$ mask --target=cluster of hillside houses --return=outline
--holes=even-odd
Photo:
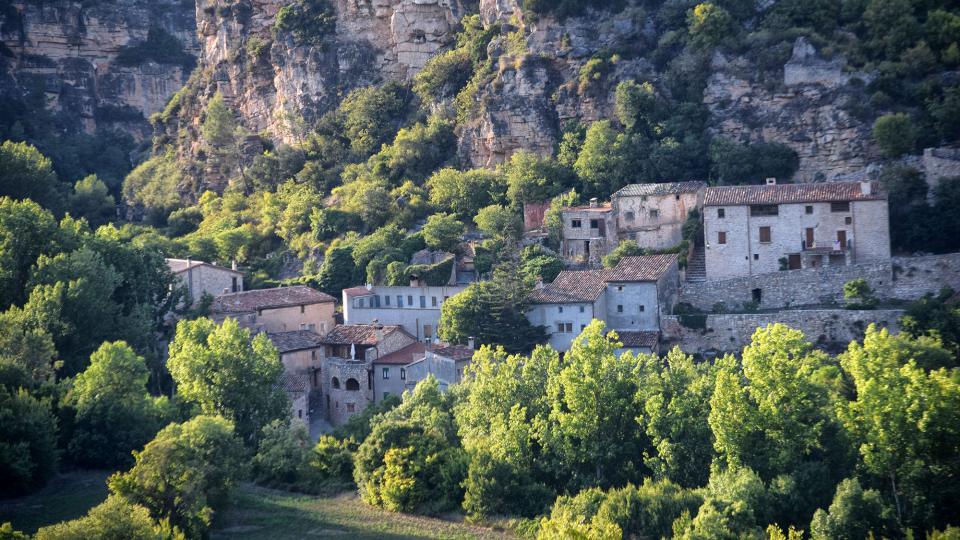
[[[561,254],[570,266],[548,285],[538,285],[529,299],[528,320],[547,328],[550,345],[560,352],[568,350],[573,340],[592,319],[600,319],[617,332],[625,350],[659,352],[661,318],[672,313],[684,282],[718,281],[787,270],[890,260],[887,196],[869,182],[801,184],[778,184],[771,178],[763,185],[710,187],[701,182],[628,185],[613,195],[611,201],[564,209]],[[195,300],[205,293],[215,296],[210,313],[216,321],[231,317],[255,332],[266,332],[279,350],[286,372],[286,386],[293,403],[293,416],[307,423],[316,414],[337,426],[369,405],[401,393],[432,373],[444,386],[458,382],[473,354],[473,345],[440,344],[436,332],[443,303],[468,285],[453,276],[447,286],[427,286],[413,278],[409,286],[361,286],[342,290],[342,324],[337,323],[334,298],[305,286],[242,291],[242,276],[236,270],[199,262],[170,259],[169,264]],[[662,254],[624,257],[612,268],[600,268],[600,260],[625,239]],[[684,226],[693,212],[703,231],[687,244],[685,269],[677,264]]]

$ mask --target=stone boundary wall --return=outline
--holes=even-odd
[[[819,348],[833,352],[844,350],[850,341],[862,338],[866,328],[871,322],[888,328],[893,332],[899,331],[898,318],[903,314],[903,310],[862,310],[823,309],[819,310],[799,310],[746,314],[710,314],[698,316],[705,321],[704,328],[690,328],[681,324],[679,316],[666,316],[661,319],[661,352],[678,345],[683,351],[691,354],[738,353],[749,343],[756,329],[774,323],[781,323],[803,332],[807,339]]]
[[[722,303],[724,308],[720,312],[741,310],[744,303],[752,302],[754,289],[761,289],[760,309],[779,309],[802,306],[843,304],[843,284],[853,279],[864,277],[880,298],[910,301],[918,299],[927,293],[936,293],[945,286],[960,291],[960,252],[951,254],[910,257],[893,257],[890,262],[873,263],[794,270],[697,283],[681,282],[678,301],[689,304],[705,312],[713,312],[715,305]]]

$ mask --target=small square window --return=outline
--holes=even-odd
[[[852,217],[848,216],[845,219],[845,224],[849,225],[852,224]]]
[[[571,222],[571,227],[574,228],[581,228],[582,224],[581,220],[579,219],[572,219]]]
[[[759,260],[759,254],[754,254],[753,256],[754,260]]]
[[[385,400],[390,396],[390,392],[383,392],[383,399]]]
[[[349,412],[355,412],[355,404],[353,403],[347,403],[346,406],[346,411]]]
[[[759,227],[759,241],[762,243],[771,243],[771,226]]]
[[[563,306],[558,306],[558,313],[563,313]]]
[[[645,312],[645,307],[644,305],[640,305],[639,307],[639,311],[641,312]]]
[[[580,313],[584,313],[585,311],[585,307],[583,306],[579,306],[579,309]]]
[[[717,217],[718,219],[722,219],[725,218],[725,209],[723,208],[719,208],[717,211]]]
[[[622,292],[623,290],[623,286],[618,284],[617,289],[618,292]]]
[[[724,231],[719,231],[718,234],[718,238],[717,240],[718,244],[726,244],[727,242],[726,232]]]
[[[580,327],[581,333],[585,328],[585,324],[581,324]]]
[[[652,218],[657,218],[659,214],[659,211],[656,209],[651,209],[649,212],[649,216]]]
[[[634,219],[634,212],[630,211],[629,211],[625,213],[625,219],[628,221],[633,221]]]
[[[622,313],[623,311],[623,305],[617,305],[617,311],[618,313]]]
[[[591,229],[595,229],[599,228],[599,220],[595,219],[591,219],[590,222],[590,227]]]
[[[680,200],[680,196],[679,194],[675,194],[675,200],[679,201]]]
[[[813,214],[813,207],[812,205],[808,205],[806,206],[805,207],[805,213],[808,214]]]
[[[566,333],[572,333],[573,329],[573,327],[572,323],[565,323]]]

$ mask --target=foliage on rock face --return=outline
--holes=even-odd
[[[40,488],[56,473],[58,461],[57,436],[57,422],[50,410],[49,401],[36,399],[25,390],[9,390],[0,386],[0,424],[4,425],[0,433],[0,498],[22,495]]]
[[[436,378],[430,377],[417,385],[400,406],[374,419],[371,433],[358,448],[355,458],[354,478],[364,501],[393,511],[435,513],[456,508],[461,501],[462,491],[460,485],[463,480],[466,464],[450,411],[452,395],[442,393]]]
[[[334,9],[327,0],[299,0],[284,6],[277,12],[274,27],[275,32],[290,32],[299,45],[322,45],[327,37],[334,32],[336,20],[336,14]]]
[[[887,157],[896,158],[913,151],[916,137],[914,133],[914,128],[909,116],[903,113],[896,113],[878,118],[873,125],[873,136],[876,142]]]
[[[140,452],[135,453],[136,463],[130,471],[113,474],[108,481],[111,492],[133,503],[147,508],[154,519],[160,521],[167,520],[171,526],[181,531],[188,537],[203,537],[210,526],[215,513],[224,507],[234,486],[244,475],[243,449],[240,441],[235,437],[232,422],[216,416],[198,416],[181,424],[173,423],[162,429],[152,441]]]
[[[252,337],[249,330],[240,327],[235,320],[229,319],[219,326],[209,319],[202,318],[192,321],[183,320],[178,323],[176,335],[170,345],[170,356],[167,364],[171,375],[177,384],[177,391],[186,400],[197,404],[204,414],[223,416],[231,421],[239,438],[247,445],[255,446],[261,434],[261,430],[273,420],[286,419],[290,413],[289,401],[282,384],[283,367],[276,349],[264,333]]]

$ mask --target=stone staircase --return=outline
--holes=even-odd
[[[705,252],[703,246],[697,246],[687,261],[686,274],[685,272],[687,282],[706,282]]]

